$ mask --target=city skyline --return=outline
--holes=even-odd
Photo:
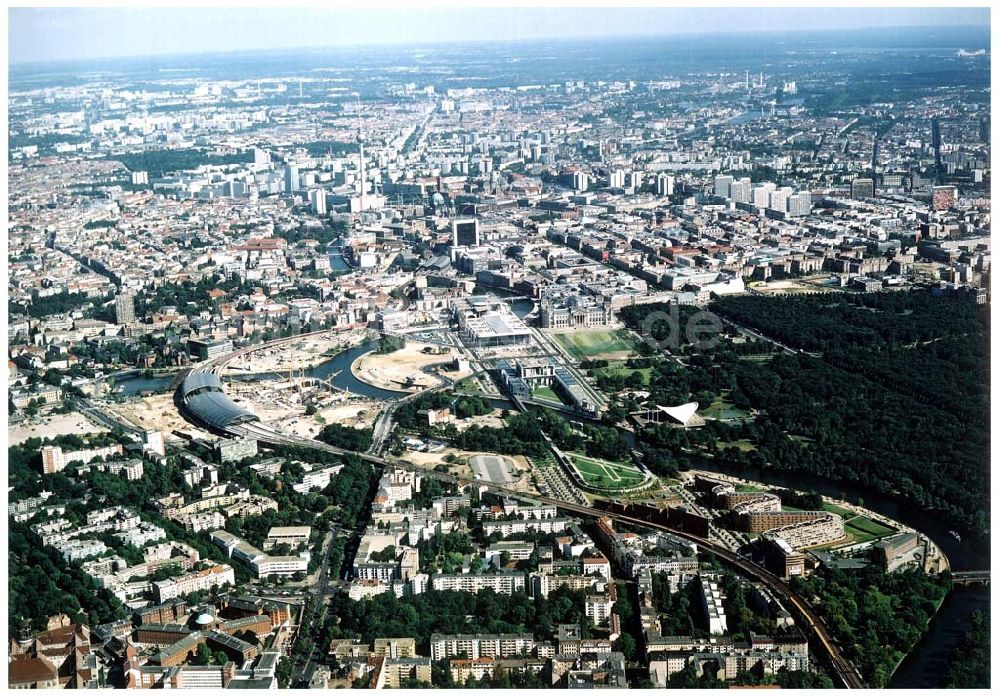
[[[806,8],[784,7],[724,8],[439,8],[412,10],[388,7],[335,9],[307,8],[176,8],[12,8],[9,12],[9,61],[10,65],[123,58],[148,58],[178,55],[368,46],[428,45],[472,41],[510,42],[515,41],[703,36],[734,33],[796,33],[814,30],[837,31],[925,27],[989,27],[989,8]]]
[[[945,9],[668,9],[412,10],[230,9],[17,10],[11,13],[11,55],[78,56],[65,62],[14,63],[7,72],[8,688],[381,689],[989,688],[990,684],[991,472],[991,61],[989,12]]]

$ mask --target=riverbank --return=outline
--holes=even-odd
[[[357,358],[351,365],[351,371],[357,379],[374,387],[412,393],[440,386],[443,381],[427,372],[430,367],[452,361],[452,352],[437,353],[435,345],[407,342],[404,347],[390,353],[379,353],[373,350]],[[434,349],[434,352],[424,352],[427,348]]]
[[[895,689],[932,689],[944,687],[952,655],[962,638],[972,627],[972,614],[977,611],[988,611],[990,607],[990,593],[989,588],[956,586],[944,599],[919,642],[897,667],[889,683],[889,687]]]
[[[307,336],[277,347],[261,349],[248,354],[230,364],[224,372],[224,376],[245,374],[301,372],[314,368],[342,351],[364,343],[367,338],[367,332],[363,329],[355,329],[341,333],[333,330],[320,335]]]

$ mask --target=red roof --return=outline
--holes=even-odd
[[[58,671],[51,661],[43,657],[34,657],[24,654],[11,657],[8,666],[8,686],[37,683],[57,679]]]

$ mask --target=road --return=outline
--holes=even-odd
[[[398,467],[418,472],[425,476],[459,484],[476,483],[491,491],[505,496],[553,505],[568,511],[592,517],[607,517],[623,522],[648,528],[663,530],[689,540],[737,568],[747,576],[763,583],[793,611],[800,625],[813,642],[823,660],[844,687],[862,690],[865,686],[860,675],[851,663],[844,658],[818,612],[804,599],[797,595],[784,580],[721,545],[668,526],[580,504],[544,496],[529,495],[483,480],[472,480],[421,468],[397,458],[376,456],[348,451],[321,443],[275,433],[262,424],[252,423],[230,428],[234,435],[247,435],[256,439],[279,444],[292,444],[340,454],[350,454],[377,465]]]
[[[490,491],[509,497],[528,500],[556,506],[568,511],[592,517],[607,517],[627,523],[667,531],[690,541],[736,567],[747,576],[763,583],[792,609],[800,625],[810,637],[821,658],[835,677],[844,687],[860,689],[865,687],[862,678],[853,665],[844,658],[821,617],[806,600],[797,595],[785,581],[728,549],[715,543],[665,525],[606,511],[587,505],[544,496],[528,495],[488,481],[463,478],[422,468],[394,457],[386,457],[346,450],[317,441],[279,433],[258,422],[250,422],[226,427],[225,434],[231,436],[248,436],[265,443],[305,447],[341,455],[351,455],[376,466],[392,466],[419,472],[423,475],[461,485],[475,483]],[[207,362],[195,370],[217,370],[216,365],[229,357],[221,357],[216,361]],[[182,408],[184,418],[197,421],[195,417]],[[304,668],[309,668],[313,659],[311,653]],[[314,608],[314,613],[321,613],[320,608]],[[326,603],[317,603],[325,608]]]

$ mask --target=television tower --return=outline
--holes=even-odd
[[[940,123],[938,117],[934,117],[931,122],[932,132],[932,144],[934,159],[934,184],[940,184],[942,164],[941,161],[941,142]]]
[[[362,216],[365,208],[365,168],[363,123],[361,115],[360,94],[356,92],[358,115],[358,135],[360,162],[359,164],[361,184],[360,195],[360,212]]]

